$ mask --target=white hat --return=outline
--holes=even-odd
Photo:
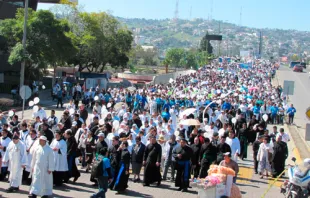
[[[47,141],[47,137],[45,136],[40,136],[39,140],[43,140]]]
[[[105,137],[105,134],[104,133],[100,133],[99,132],[98,137]]]

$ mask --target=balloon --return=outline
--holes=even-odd
[[[39,108],[36,104],[34,107],[33,105],[33,111],[34,113],[38,112]]]
[[[112,126],[113,124],[113,128],[118,129],[118,128],[120,124],[118,120],[114,120]]]
[[[69,111],[70,115],[72,115],[76,112],[75,111],[72,107]]]
[[[34,101],[29,101],[29,107],[35,106],[34,105]]]
[[[100,119],[99,121],[99,125],[104,125],[105,123],[104,119]]]
[[[108,103],[107,106],[107,108],[110,108],[111,107],[111,103]]]
[[[237,120],[236,118],[232,118],[232,123],[235,124]]]
[[[42,85],[42,89],[44,90],[46,88],[45,85]]]
[[[95,101],[99,100],[99,98],[100,97],[96,96],[94,98]]]
[[[40,101],[41,100],[37,97],[35,97],[34,100],[34,104],[38,104]]]
[[[268,118],[268,116],[269,115],[265,114],[262,116],[264,121],[267,122]]]
[[[14,111],[10,110],[9,112],[9,116],[12,117],[14,115]]]

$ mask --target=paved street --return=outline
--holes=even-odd
[[[305,141],[305,129],[306,125],[309,121],[306,117],[305,112],[308,107],[310,107],[310,103],[309,98],[310,98],[309,85],[310,87],[309,67],[302,73],[297,72],[293,72],[291,68],[286,67],[282,66],[277,72],[277,76],[279,84],[283,86],[283,80],[295,81],[294,95],[289,96],[289,103],[293,103],[297,111],[295,117],[294,122],[297,126],[289,126],[291,134],[297,142],[302,143],[297,145],[299,151],[302,158],[309,157],[310,148],[310,141]]]
[[[305,112],[308,107],[310,107],[310,90],[309,92],[310,80],[308,70],[307,70],[302,73],[297,72],[293,72],[290,68],[282,66],[277,72],[278,76],[279,84],[283,86],[283,84],[284,80],[293,81],[295,82],[294,96],[289,96],[289,101],[294,104],[294,105],[297,110],[296,115],[295,122],[298,127],[305,128],[305,125],[308,121],[306,117]]]
[[[267,189],[270,184],[273,183],[273,179],[259,179],[259,176],[254,174],[253,167],[252,147],[249,144],[248,151],[248,159],[244,161],[239,160],[240,171],[238,177],[237,183],[242,193],[244,198],[258,198],[262,196]],[[173,183],[169,182],[163,182],[161,187],[144,187],[140,184],[129,181],[129,187],[126,194],[122,195],[117,195],[112,191],[108,191],[107,197],[123,198],[128,197],[150,197],[159,198],[171,196],[176,197],[196,198],[197,196],[195,189],[190,189],[190,193],[182,193],[177,191]],[[91,186],[92,184],[89,180],[90,174],[85,172],[85,170],[81,170],[82,175],[79,179],[76,184],[69,183],[64,185],[64,187],[60,188],[54,188],[54,197],[61,197],[65,198],[74,197],[85,198],[89,196],[96,191],[95,187]],[[19,194],[7,194],[3,191],[8,187],[8,183],[4,183],[0,182],[0,196],[2,193],[2,197],[8,197],[17,198],[26,197],[29,187],[23,185]],[[280,180],[272,187],[265,197],[283,196],[279,192],[279,187],[283,180]],[[287,159],[290,159],[296,153],[292,151],[295,146],[292,141],[288,144],[291,156]],[[25,117],[31,117],[32,111],[28,109],[25,113]],[[55,107],[54,105],[46,108],[48,113],[46,114],[50,115],[50,109]],[[62,111],[56,108],[56,115],[60,116]],[[54,103],[45,101],[44,100],[44,104],[52,105]],[[292,164],[291,160],[287,160],[287,162]],[[271,130],[272,126],[268,126],[269,130]],[[17,113],[20,115],[20,112]]]

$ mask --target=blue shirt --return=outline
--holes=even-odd
[[[108,174],[107,169],[110,168],[111,168],[110,161],[111,160],[106,157],[104,157],[103,160],[103,176],[109,177],[108,176]]]
[[[258,106],[254,106],[253,109],[253,113],[255,114],[259,114],[260,112],[260,107]]]
[[[287,111],[287,113],[291,116],[292,116],[296,113],[296,109],[293,107],[289,107]]]
[[[278,112],[278,107],[273,106],[269,109],[271,110],[271,114],[276,115]]]
[[[230,110],[231,108],[231,104],[227,102],[223,102],[225,103],[222,105],[222,110]]]

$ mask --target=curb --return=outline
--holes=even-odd
[[[293,148],[292,153],[293,151],[294,156],[296,159],[296,163],[298,164],[302,163],[303,160],[301,156],[300,151],[297,146],[297,143],[295,139],[292,135],[292,133],[290,129],[289,130],[289,125],[285,124],[284,123],[284,127],[287,129],[287,133],[289,134],[291,141],[293,144]],[[294,129],[298,131],[297,127],[295,126],[291,126],[296,128]],[[302,139],[299,133],[298,132],[298,136]],[[306,144],[305,141],[304,144]]]

